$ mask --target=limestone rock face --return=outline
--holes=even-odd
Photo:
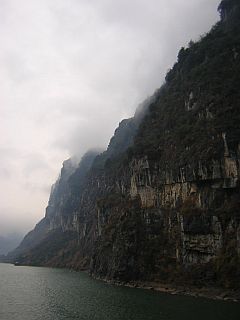
[[[85,172],[73,159],[69,159],[64,161],[60,174],[55,184],[52,186],[48,204],[46,211],[45,217],[35,226],[34,230],[30,231],[24,238],[18,247],[7,255],[10,260],[13,260],[20,255],[24,254],[28,252],[39,245],[43,241],[53,232],[59,229],[63,231],[69,230],[73,230],[73,222],[71,214],[65,218],[65,212],[67,204],[71,197],[72,193],[71,187],[69,183],[70,178],[76,170],[81,170]],[[91,166],[92,162],[96,155],[95,153],[90,153],[85,156],[90,163],[89,165]]]
[[[101,195],[98,199],[93,217],[95,226],[92,238],[95,242],[91,256],[90,270],[94,275],[122,280],[137,279],[156,279],[205,285],[206,281],[226,286],[236,286],[239,281],[239,261],[240,192],[239,188],[240,165],[239,141],[240,137],[239,114],[239,80],[240,62],[233,53],[240,44],[239,36],[233,40],[233,30],[239,30],[239,19],[234,20],[231,25],[220,23],[199,43],[181,52],[178,62],[166,77],[166,84],[158,94],[155,101],[151,106],[148,117],[144,119],[136,136],[133,148],[129,150],[127,159],[124,164],[105,169],[99,189]],[[219,51],[212,56],[209,48],[216,45]]]
[[[228,281],[234,281],[224,268],[231,268],[235,270],[235,275],[238,275],[240,252],[239,241],[240,215],[239,208],[239,171],[234,169],[234,175],[229,175],[223,153],[222,158],[217,165],[219,173],[216,177],[216,165],[207,168],[201,163],[191,170],[199,170],[198,178],[188,180],[180,167],[176,177],[170,172],[164,172],[164,177],[157,161],[149,160],[145,157],[141,159],[133,159],[127,168],[122,171],[117,183],[112,182],[112,188],[110,192],[101,185],[104,196],[101,200],[96,202],[95,229],[93,235],[95,240],[90,269],[93,274],[120,280],[159,278],[164,279],[171,279],[175,277],[184,279],[184,274],[188,276],[188,281],[205,282],[205,277],[198,279],[198,272],[211,274],[211,280]],[[233,265],[229,266],[227,260],[231,255]],[[192,172],[189,177],[195,177]]]
[[[98,195],[98,187],[102,186],[104,177],[99,174],[103,169],[106,161],[113,158],[126,151],[127,148],[133,144],[133,140],[142,119],[147,112],[149,104],[155,100],[155,95],[147,99],[138,107],[134,117],[124,120],[120,123],[113,136],[106,151],[102,153],[98,150],[88,151],[82,158],[79,165],[75,159],[69,159],[63,162],[62,168],[56,183],[52,186],[45,217],[37,224],[35,228],[26,235],[18,247],[9,254],[7,259],[13,262],[16,258],[23,263],[34,264],[47,264],[59,266],[65,265],[62,259],[62,255],[58,256],[58,250],[64,250],[69,251],[68,242],[71,241],[70,250],[74,252],[79,249],[78,245],[86,236],[91,228],[92,221],[92,217],[91,213],[95,207],[95,202]],[[36,258],[37,252],[42,251],[41,247],[47,246],[49,250],[53,250],[53,260],[44,256],[47,252],[42,252],[43,258]],[[55,240],[63,246],[55,245]],[[98,172],[98,179],[94,178],[97,171]],[[61,241],[61,237],[65,239],[65,243]],[[79,214],[79,208],[81,208],[81,214]],[[93,172],[89,173],[91,167]],[[87,245],[88,250],[90,250],[89,246]]]

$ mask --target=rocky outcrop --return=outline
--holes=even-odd
[[[68,215],[69,211],[67,212],[69,200],[73,198],[74,181],[68,182],[74,173],[82,178],[80,181],[83,180],[89,167],[91,166],[93,161],[97,154],[96,152],[88,152],[82,159],[79,165],[77,163],[75,159],[69,159],[63,162],[63,166],[60,174],[55,184],[52,186],[48,204],[46,211],[45,217],[36,225],[34,229],[27,234],[17,248],[8,254],[7,259],[14,261],[21,255],[23,255],[39,245],[43,241],[55,230],[70,230],[72,225],[72,214]]]
[[[15,250],[11,251],[8,255],[8,259],[14,261],[19,255],[23,254],[28,251],[35,247],[45,239],[50,231],[55,228],[60,228],[60,223],[56,225],[56,220],[62,220],[59,217],[59,205],[64,201],[64,197],[67,198],[69,194],[68,184],[67,183],[68,179],[75,170],[77,165],[71,159],[67,159],[69,160],[64,161],[61,173],[55,184],[52,186],[48,204],[45,217],[35,226],[34,230],[30,231],[24,238],[20,244]]]
[[[90,271],[94,275],[106,278],[129,281],[131,279],[159,279],[168,281],[199,284],[203,286],[206,282],[226,286],[236,286],[239,281],[239,229],[240,225],[239,162],[240,156],[239,149],[239,75],[240,61],[231,55],[233,48],[239,47],[239,39],[232,37],[232,30],[220,23],[199,43],[193,44],[188,48],[180,51],[179,61],[167,75],[165,84],[159,92],[136,136],[133,148],[129,149],[127,159],[124,164],[106,168],[104,174],[105,188],[102,183],[98,190],[102,194],[96,205],[95,214],[95,233],[91,233],[95,242],[91,257]],[[239,28],[237,19],[233,28]],[[213,52],[209,48],[219,48]]]
[[[137,109],[134,117],[122,121],[116,130],[110,142],[106,151],[101,153],[100,150],[96,150],[88,151],[82,158],[79,165],[76,159],[69,159],[63,162],[63,166],[56,182],[52,187],[45,216],[35,227],[35,228],[26,235],[20,244],[16,249],[9,253],[7,259],[10,261],[18,260],[27,263],[39,264],[41,261],[45,264],[47,260],[51,265],[50,258],[41,260],[41,255],[38,259],[34,258],[29,258],[36,252],[42,251],[41,246],[47,243],[50,251],[52,241],[54,247],[53,251],[57,255],[57,250],[64,249],[54,245],[55,241],[63,244],[60,240],[61,236],[67,239],[65,234],[71,234],[70,238],[73,243],[70,247],[78,246],[79,241],[85,237],[89,223],[89,213],[87,212],[79,216],[79,207],[82,206],[81,201],[88,201],[92,192],[88,190],[88,173],[91,167],[94,172],[103,170],[106,161],[115,158],[123,153],[133,144],[133,140],[142,119],[147,112],[149,104],[155,100],[155,95],[145,100]],[[57,258],[56,265],[64,265],[64,262],[59,262]],[[91,187],[95,194],[95,182]],[[75,234],[75,243],[73,240],[72,234]],[[68,241],[64,244],[68,246]],[[63,259],[60,254],[59,259]]]
[[[145,100],[138,106],[134,115],[132,118],[122,120],[119,124],[118,128],[115,130],[114,134],[109,143],[107,150],[102,153],[94,159],[93,168],[98,169],[104,169],[105,163],[113,160],[118,161],[118,157],[124,154],[127,149],[133,145],[135,136],[136,136],[137,132],[142,120],[148,113],[149,106],[156,100],[158,93],[157,90],[153,96],[149,97]]]

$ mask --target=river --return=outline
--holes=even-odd
[[[64,319],[69,320],[75,319],[84,320],[178,320],[222,320],[240,320],[240,303],[217,301],[199,298],[171,295],[147,290],[116,286],[92,279],[85,272],[74,272],[64,269],[56,269],[36,267],[29,267],[15,266],[8,264],[0,264],[0,320],[60,320]]]

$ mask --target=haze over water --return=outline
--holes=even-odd
[[[128,288],[109,285],[103,282],[92,279],[86,274],[81,272],[72,272],[68,270],[33,267],[17,267],[7,264],[0,264],[0,320],[60,320],[64,319],[69,320],[75,319],[88,320],[181,320],[209,320],[235,320],[239,319],[240,313],[240,304],[236,303],[218,301],[182,296],[174,296],[146,290]]]

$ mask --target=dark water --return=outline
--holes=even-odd
[[[113,286],[89,278],[87,274],[83,273],[71,272],[67,270],[42,268],[22,267],[15,267],[11,265],[4,264],[0,264],[0,320],[56,320],[67,319],[96,320],[171,320],[179,319],[180,320],[218,320],[225,319],[227,320],[240,319],[240,304],[236,303],[213,301],[204,299],[180,296],[175,296],[144,290]]]

